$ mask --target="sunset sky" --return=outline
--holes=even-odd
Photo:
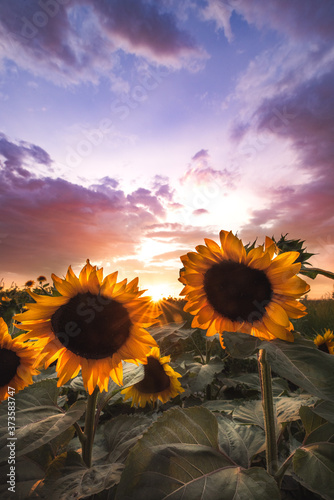
[[[42,274],[64,276],[69,265],[78,273],[88,257],[93,265],[103,266],[105,275],[119,269],[120,279],[138,276],[141,288],[161,290],[177,297],[182,287],[178,280],[180,256],[202,243],[205,236],[217,240],[220,229],[236,231],[245,243],[257,239],[262,244],[265,235],[279,237],[283,233],[306,241],[308,251],[318,254],[311,259],[313,266],[334,271],[333,197],[334,193],[333,159],[334,155],[334,0],[83,0],[0,0],[0,276],[8,288],[13,282],[20,286]],[[333,292],[333,283],[324,277],[311,282],[313,298]]]

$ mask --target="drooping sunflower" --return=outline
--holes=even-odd
[[[208,337],[219,332],[221,344],[224,349],[223,336],[224,331],[234,332],[238,331],[250,334],[266,340],[277,338],[293,342],[292,325],[288,318],[298,318],[306,315],[306,307],[296,300],[309,290],[309,285],[296,275],[302,266],[294,261],[299,257],[299,252],[287,252],[276,255],[277,247],[270,238],[266,238],[266,244],[247,249],[232,232],[220,231],[220,245],[209,239],[205,239],[205,245],[196,246],[197,252],[191,252],[181,257],[185,269],[181,271],[180,280],[185,286],[181,293],[188,300],[184,310],[194,315],[192,326],[207,330]]]
[[[153,347],[147,357],[147,364],[144,365],[144,378],[139,382],[128,388],[122,390],[121,393],[125,395],[124,400],[132,398],[131,406],[135,405],[145,407],[147,402],[154,402],[159,400],[163,403],[185,391],[178,380],[181,375],[174,371],[168,363],[170,362],[170,356],[161,357],[159,347]]]
[[[34,286],[35,282],[33,280],[30,280],[26,281],[26,282],[24,286],[28,288],[32,288],[30,287]]]
[[[17,327],[28,331],[25,338],[38,339],[45,344],[41,352],[41,361],[47,367],[57,359],[56,370],[59,378],[58,387],[79,374],[80,368],[85,387],[90,395],[97,385],[100,390],[107,389],[110,376],[117,384],[122,385],[123,370],[122,360],[137,363],[146,363],[146,353],[157,343],[145,329],[155,322],[148,297],[140,297],[145,291],[138,291],[138,277],[128,283],[126,279],[117,283],[117,271],[103,278],[103,269],[98,269],[88,261],[77,278],[70,266],[64,280],[52,275],[55,287],[61,296],[40,295],[29,292],[35,303],[26,304],[27,311],[15,316],[16,321],[22,322]]]
[[[20,337],[12,338],[8,332],[7,323],[0,317],[0,402],[8,398],[8,389],[11,388],[15,393],[21,390],[27,386],[33,383],[32,376],[39,373],[34,367],[39,351],[33,342],[25,343],[21,341]]]
[[[314,342],[321,351],[334,355],[334,335],[332,331],[328,329],[327,329],[324,334],[325,335],[317,335],[317,336],[314,340]]]

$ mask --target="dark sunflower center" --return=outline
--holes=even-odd
[[[80,356],[90,359],[98,359],[110,357],[125,343],[129,336],[132,323],[125,307],[120,303],[115,300],[86,292],[88,293],[79,294],[70,299],[68,303],[62,306],[52,315],[51,320],[52,329],[57,338],[67,349]]]
[[[264,272],[260,270],[251,268],[244,264],[228,260],[214,265],[205,273],[204,280],[204,289],[208,300],[212,307],[221,315],[233,321],[245,321],[252,323],[257,320],[261,319],[265,311],[265,306],[270,302],[272,295],[272,288],[269,280]]]
[[[161,392],[170,387],[170,379],[157,359],[151,356],[147,357],[147,365],[144,365],[144,379],[135,385],[135,386],[140,392],[149,394],[150,393],[156,393]]]
[[[0,386],[6,386],[13,378],[16,375],[17,369],[20,364],[20,357],[13,351],[9,350],[5,348],[0,348]]]
[[[329,350],[327,345],[328,344],[324,342],[323,344],[322,342],[322,344],[318,346],[319,350],[321,350],[321,351],[329,354]]]

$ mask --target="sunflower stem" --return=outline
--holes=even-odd
[[[262,403],[264,418],[264,424],[266,443],[266,457],[267,471],[270,475],[274,476],[277,471],[278,465],[278,457],[276,435],[276,429],[273,397],[272,388],[271,368],[266,356],[266,352],[264,349],[260,349],[258,355],[258,364],[261,387]]]
[[[91,467],[91,461],[93,444],[95,432],[95,417],[97,398],[99,390],[96,386],[92,394],[88,395],[87,404],[86,414],[85,418],[84,437],[82,444],[82,457],[87,467]]]

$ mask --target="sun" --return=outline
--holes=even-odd
[[[152,299],[153,302],[159,302],[165,298],[169,295],[168,290],[168,286],[165,284],[156,284],[148,287],[147,293]]]

